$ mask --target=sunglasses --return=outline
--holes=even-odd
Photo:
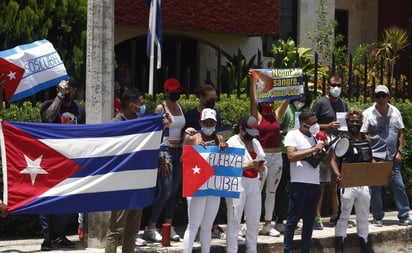
[[[375,93],[375,98],[379,98],[377,99],[381,98],[385,98],[389,96],[385,93],[377,93],[376,95]]]
[[[330,83],[330,86],[333,87],[341,87],[342,85],[342,83]]]

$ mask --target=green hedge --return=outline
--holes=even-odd
[[[410,150],[412,146],[412,134],[411,130],[412,120],[412,104],[409,102],[393,102],[393,104],[401,111],[405,125],[405,138],[404,149],[405,153],[402,163],[402,173],[408,196],[412,196],[412,153]],[[10,216],[5,219],[0,219],[0,237],[29,236],[40,236],[40,228],[38,219],[36,215],[21,215],[17,216]],[[241,95],[240,100],[234,97],[222,96],[216,106],[220,113],[223,125],[230,125],[236,122],[240,117],[249,113],[249,98],[245,95]],[[5,120],[15,121],[36,122],[40,122],[40,117],[39,112],[40,104],[38,103],[34,108],[30,102],[24,102],[18,106],[14,104],[0,112],[0,116]],[[177,225],[186,223],[186,201],[180,197],[178,201],[176,213],[185,214],[177,216],[175,221]],[[392,194],[390,187],[383,187],[383,195],[385,210],[391,210],[395,209]],[[198,104],[198,99],[193,95],[188,96],[182,96],[179,102],[186,111],[194,107]],[[146,95],[146,104],[149,112],[153,112],[156,105],[163,100],[163,94],[158,94],[156,101],[153,101],[152,96]],[[349,107],[354,107],[364,109],[370,106],[373,102],[364,103],[353,101],[348,102]],[[69,227],[69,233],[75,233],[77,226],[76,217],[74,214]],[[328,201],[324,201],[324,205],[322,209],[322,215],[326,216],[330,214],[330,210]],[[147,214],[142,221],[142,227],[146,224]],[[324,200],[328,200],[327,195]]]

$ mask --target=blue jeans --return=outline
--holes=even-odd
[[[283,242],[284,246],[285,252],[291,252],[293,249],[293,242],[294,232],[297,224],[300,218],[302,218],[303,222],[302,234],[301,235],[302,248],[301,252],[310,252],[310,247],[313,229],[313,222],[315,218],[317,204],[320,197],[320,185],[316,184],[296,183],[290,183],[290,193],[288,209],[287,220],[285,225],[284,240]]]
[[[408,196],[407,196],[400,169],[400,164],[394,162],[392,168],[393,174],[393,178],[391,184],[392,189],[395,203],[398,210],[398,219],[404,220],[409,218],[409,212],[410,208]],[[382,196],[381,193],[381,186],[371,186],[371,202],[370,206],[374,219],[378,220],[382,220],[384,216]]]
[[[39,215],[40,219],[40,223],[42,230],[42,232],[45,236],[46,234],[53,237],[63,235],[65,235],[66,231],[66,226],[70,218],[70,214],[66,215],[66,214],[62,215],[55,215],[55,221],[53,224],[52,219],[52,215]]]
[[[164,210],[164,217],[169,219],[173,219],[176,203],[176,199],[177,191],[182,181],[182,169],[180,161],[180,158],[182,154],[182,148],[170,148],[169,146],[168,151],[165,151],[166,158],[172,163],[171,169],[171,173],[167,176],[163,176],[158,173],[157,185],[158,187],[158,194],[153,204],[149,221],[153,223],[157,223],[160,216]]]

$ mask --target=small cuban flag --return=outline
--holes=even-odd
[[[227,148],[223,151],[219,150],[218,146],[207,146],[205,147],[197,145],[185,145],[183,149],[183,197],[194,196],[218,196],[232,198],[239,198],[240,194],[242,171],[243,157],[245,150],[238,148]]]
[[[59,55],[51,43],[46,40],[40,40],[29,44],[24,44],[8,50],[0,51],[0,76],[4,84],[5,93],[7,99],[10,103],[32,95],[40,91],[56,85],[62,80],[67,80],[68,78],[66,69]]]

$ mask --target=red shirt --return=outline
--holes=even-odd
[[[258,127],[260,134],[258,139],[261,144],[262,148],[279,148],[280,146],[280,125],[278,121],[277,123],[275,116],[272,114],[268,115],[262,115],[262,119]]]
[[[256,169],[255,168],[251,168],[249,169],[243,170],[243,176],[249,178],[256,178],[258,175],[258,173]],[[252,159],[256,159],[257,154],[253,151],[249,151],[250,156],[251,154]]]

